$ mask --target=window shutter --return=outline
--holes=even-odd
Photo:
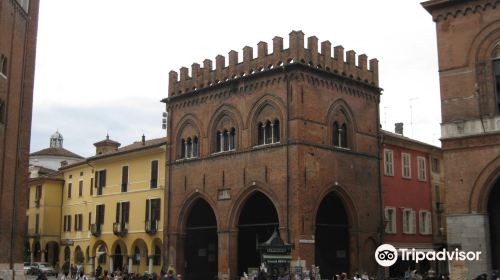
[[[411,227],[411,233],[416,233],[416,211],[412,210],[411,213],[411,221],[410,219],[411,223],[410,225]]]
[[[387,207],[385,210],[385,220],[388,221],[386,225],[385,230],[386,233],[390,233],[390,228],[389,223],[390,225],[389,209]]]
[[[101,172],[102,172],[101,180],[102,179],[101,187],[105,187],[106,185],[106,170],[102,170]]]
[[[68,215],[68,231],[71,231],[71,215]]]
[[[156,188],[158,184],[157,185],[158,173],[158,162],[159,161],[155,160],[151,162],[151,182],[150,187],[152,188]]]
[[[426,224],[427,224],[426,228],[427,230],[427,234],[431,234],[432,232],[432,220],[431,213],[432,212],[428,211],[426,217]]]
[[[128,223],[129,221],[129,214],[130,202],[125,202],[122,206],[123,208],[124,222]]]
[[[91,212],[89,212],[88,219],[88,230],[92,229],[91,228],[92,221],[91,218]]]
[[[425,234],[424,229],[425,231],[425,224],[424,226],[425,220],[424,222],[425,216],[423,212],[424,211],[420,211],[419,214],[419,218],[418,222],[419,226],[419,231],[421,234]]]
[[[120,207],[121,203],[119,201],[116,205],[116,223],[119,223],[120,221]]]
[[[93,193],[93,189],[94,185],[93,187],[94,183],[94,178],[91,178],[90,181],[90,194],[92,197]]]
[[[99,173],[100,172],[96,171],[94,176],[95,182],[96,189],[97,188],[101,187],[100,186],[100,180]]]
[[[160,220],[160,199],[155,199],[154,202],[155,206],[154,204],[154,219],[156,220]]]
[[[63,222],[64,226],[63,225],[64,231],[67,231],[67,217],[66,214],[63,218]]]
[[[146,209],[145,216],[145,220],[148,221],[150,220],[149,213],[150,201],[152,201],[148,199],[147,201],[146,199]]]

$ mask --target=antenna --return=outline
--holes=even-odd
[[[413,101],[418,99],[418,97],[414,97],[409,99],[410,101],[410,123],[412,134],[411,134],[413,139],[414,135],[414,131],[413,120],[413,115],[412,110],[413,106],[412,105]]]

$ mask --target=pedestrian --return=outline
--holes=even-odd
[[[165,278],[167,280],[176,280],[175,276],[174,275],[173,270],[168,270],[168,271]]]
[[[78,280],[88,280],[87,276],[84,274],[83,270],[81,270],[77,279]]]
[[[41,271],[40,272],[37,278],[35,279],[38,280],[47,280],[47,278],[45,274],[45,272]]]
[[[60,280],[69,280],[68,277],[69,272],[68,274],[68,272],[64,272],[61,277]]]
[[[98,264],[98,268],[97,266],[95,273],[95,277],[98,278],[100,277],[102,272],[102,268],[100,264]]]

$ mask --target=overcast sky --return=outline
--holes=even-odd
[[[241,61],[242,48],[246,45],[254,47],[261,40],[269,43],[271,49],[273,36],[283,36],[287,49],[290,30],[303,30],[306,38],[315,34],[321,41],[329,40],[333,46],[343,45],[346,51],[353,48],[358,54],[367,53],[368,59],[379,58],[379,85],[384,89],[380,104],[382,128],[393,131],[395,122],[402,121],[405,125],[405,135],[435,145],[440,145],[440,106],[435,25],[430,16],[421,6],[419,1],[412,0],[278,1],[226,1],[108,0],[41,0],[40,7],[31,147],[32,152],[48,147],[50,135],[58,129],[64,137],[64,147],[83,156],[92,156],[95,152],[93,143],[105,138],[106,134],[125,145],[139,140],[143,132],[148,139],[166,135],[161,128],[161,116],[166,107],[159,101],[167,96],[168,72],[208,58],[214,60],[219,53],[225,56],[233,49],[239,52]]]

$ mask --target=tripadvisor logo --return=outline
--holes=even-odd
[[[450,261],[454,260],[465,261],[478,261],[482,252],[480,251],[468,251],[468,252],[457,249],[450,251],[443,249],[439,251],[423,251],[413,248],[414,249],[401,248],[397,250],[395,247],[389,244],[381,244],[375,252],[375,258],[378,264],[385,267],[391,266],[395,263],[399,256],[404,261],[414,261],[417,263],[424,260],[435,261],[435,260],[442,261]]]

